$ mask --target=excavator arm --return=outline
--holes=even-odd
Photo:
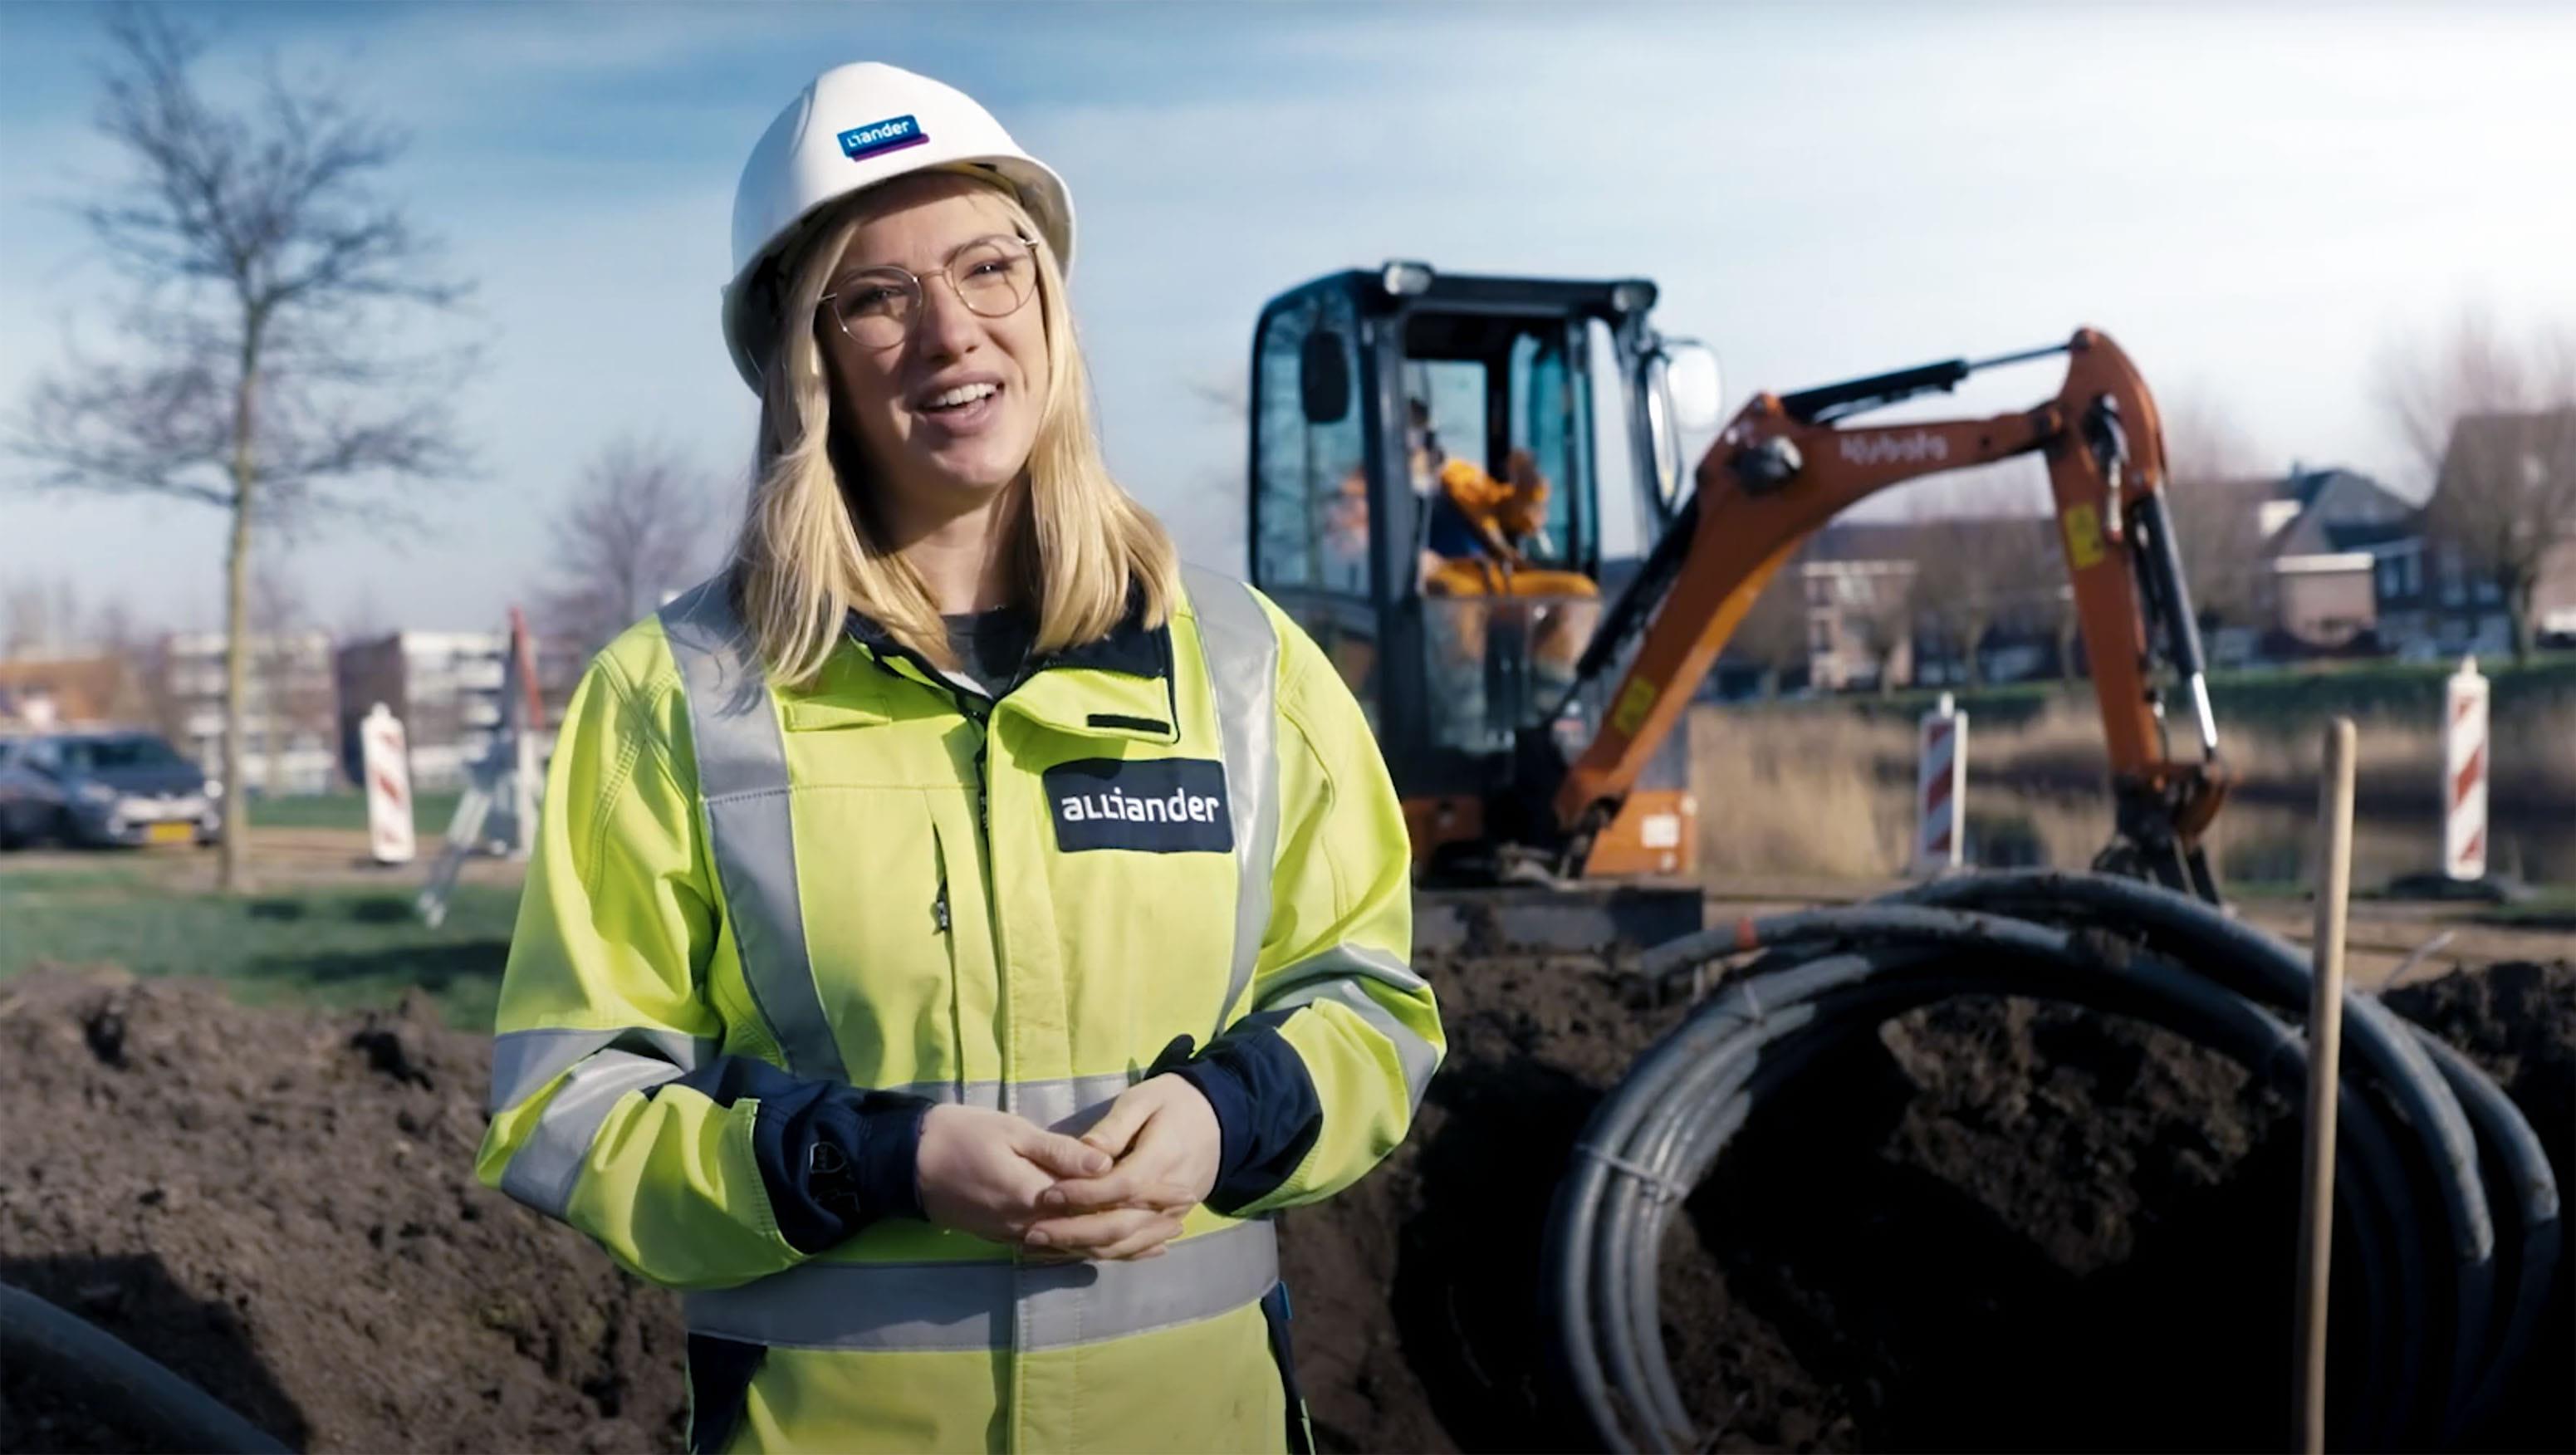
[[[1596,833],[1611,820],[1757,597],[1805,539],[1851,505],[1914,477],[2039,452],[2048,466],[2058,530],[2103,723],[2118,822],[2098,867],[2160,881],[2215,902],[2218,895],[2199,842],[2227,792],[2197,634],[2167,511],[2161,429],[2152,396],[2130,361],[2108,337],[2087,328],[2063,345],[1981,362],[1952,361],[1792,394],[1757,396],[1726,428],[1696,468],[1696,491],[1645,567],[1612,607],[1577,669],[1577,693],[1604,675],[1633,639],[1637,647],[1592,739],[1566,767],[1553,798],[1565,869],[1578,869]],[[2060,394],[2028,412],[1971,420],[1847,428],[1839,420],[1922,393],[1949,389],[1977,370],[2062,353],[2069,362]],[[2188,695],[2199,741],[2192,761],[2170,756],[2154,667],[2161,654]]]

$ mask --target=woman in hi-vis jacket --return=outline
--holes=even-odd
[[[1241,582],[1178,566],[1166,534],[1105,472],[1065,294],[1074,219],[1063,185],[966,95],[893,67],[858,63],[819,76],[759,139],[739,184],[723,330],[761,405],[758,472],[729,568],[618,637],[591,665],[563,720],[502,994],[483,1179],[595,1239],[637,1275],[684,1291],[694,1450],[1273,1450],[1305,1444],[1270,1214],[1351,1185],[1401,1140],[1444,1046],[1431,990],[1410,967],[1409,849],[1398,801],[1358,705],[1312,642]]]

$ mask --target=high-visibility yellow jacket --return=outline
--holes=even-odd
[[[584,1231],[641,1277],[686,1291],[693,1449],[1272,1451],[1300,1437],[1270,1212],[1325,1197],[1359,1178],[1401,1139],[1444,1046],[1431,990],[1410,968],[1409,854],[1399,804],[1357,704],[1311,641],[1240,582],[1192,571],[1166,627],[1138,623],[1034,665],[995,702],[859,620],[813,690],[770,689],[747,659],[721,580],[687,594],[619,638],[593,662],[563,721],[502,992],[483,1180]],[[1217,1189],[1160,1259],[1050,1265],[921,1221],[912,1165],[922,1110],[939,1101],[998,1106],[1076,1132],[1122,1090],[1158,1068],[1187,1074],[1216,1107],[1224,1145]]]

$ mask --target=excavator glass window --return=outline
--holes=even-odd
[[[1482,757],[1506,752],[1518,734],[1543,728],[1571,685],[1573,668],[1599,617],[1591,380],[1583,364],[1584,322],[1562,313],[1421,311],[1405,320],[1403,378],[1407,414],[1403,471],[1418,504],[1412,555],[1417,564],[1429,739],[1433,746]]]
[[[1581,323],[1559,316],[1421,313],[1409,317],[1406,329],[1405,381],[1408,410],[1418,405],[1429,417],[1428,451],[1420,430],[1407,430],[1408,471],[1415,494],[1432,504],[1416,535],[1444,536],[1434,485],[1444,464],[1462,462],[1500,485],[1537,486],[1544,496],[1534,511],[1513,513],[1510,524],[1535,528],[1514,532],[1513,545],[1532,565],[1591,574],[1596,560],[1591,380],[1580,365]],[[1423,547],[1441,555],[1455,555],[1460,537],[1423,540]]]
[[[1359,381],[1350,304],[1337,293],[1318,293],[1299,306],[1280,310],[1266,321],[1259,347],[1255,522],[1259,580],[1270,591],[1309,589],[1362,598],[1369,594],[1365,429],[1357,398]],[[1318,411],[1309,393],[1320,374],[1314,354],[1328,350],[1343,357],[1338,381],[1345,396],[1338,411]]]
[[[1372,592],[1370,471],[1358,321],[1351,299],[1339,291],[1318,289],[1273,307],[1259,326],[1253,406],[1254,476],[1251,523],[1254,579],[1317,642],[1351,688],[1374,726],[1379,708],[1378,658],[1381,629]]]

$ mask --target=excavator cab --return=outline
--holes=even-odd
[[[1663,340],[1648,323],[1657,290],[1646,280],[1572,281],[1440,275],[1424,263],[1401,262],[1319,278],[1274,298],[1261,313],[1252,354],[1250,576],[1318,641],[1367,710],[1406,806],[1419,869],[1477,881],[1514,877],[1516,865],[1486,862],[1513,844],[1545,839],[1534,820],[1552,809],[1530,785],[1549,781],[1601,724],[1606,686],[1581,687],[1575,670],[1604,612],[1677,521],[1687,470],[1679,432],[1715,423],[1719,401],[1713,359],[1699,345]],[[1686,734],[1674,734],[1590,849],[1585,876],[1688,875],[1693,869],[1695,806],[1688,791]]]

